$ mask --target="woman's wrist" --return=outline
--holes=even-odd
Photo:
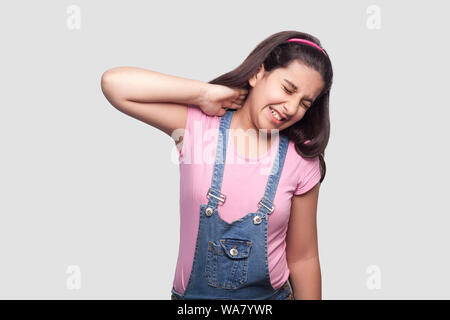
[[[200,107],[201,106],[205,104],[208,100],[208,89],[212,86],[214,86],[211,84],[206,82],[200,81],[198,91],[198,95],[197,93],[194,97],[194,101],[190,102],[187,103],[192,104]]]

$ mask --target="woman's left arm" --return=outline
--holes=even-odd
[[[288,266],[290,273],[290,281],[294,294],[296,300],[321,300],[321,273],[319,260],[316,221],[317,205],[320,185],[320,181],[314,187],[304,194],[298,195],[293,195],[292,200],[290,217],[286,239],[286,254]]]

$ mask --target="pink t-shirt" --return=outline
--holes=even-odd
[[[200,204],[206,204],[209,200],[205,197],[211,185],[220,122],[221,116],[210,116],[202,112],[199,107],[188,105],[188,113],[182,148],[179,153],[180,183],[180,235],[179,252],[173,286],[176,291],[183,294],[188,283],[192,267],[199,223]],[[271,283],[274,289],[278,289],[285,283],[289,276],[285,250],[286,246],[285,239],[290,213],[292,195],[304,194],[320,181],[319,161],[317,157],[312,160],[302,158],[296,151],[292,140],[289,144],[284,165],[274,199],[275,210],[269,215],[268,226],[268,251],[269,271]],[[258,158],[247,158],[238,153],[229,133],[227,150],[221,192],[226,195],[226,202],[219,207],[221,218],[229,223],[241,218],[250,212],[256,212],[258,208],[258,202],[263,197],[272,164],[278,150],[279,136],[275,139],[270,149]]]

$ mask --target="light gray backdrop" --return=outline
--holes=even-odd
[[[449,241],[448,168],[449,107],[448,99],[449,49],[447,32],[449,7],[442,1],[201,1],[3,1],[0,13],[1,50],[0,167],[0,298],[115,299],[169,299],[177,259],[179,235],[179,168],[171,159],[174,143],[162,132],[121,113],[111,106],[101,92],[100,79],[103,71],[116,66],[137,66],[183,77],[207,81],[238,66],[255,46],[269,35],[282,30],[297,30],[311,33],[319,38],[332,59],[335,75],[331,98],[331,139],[326,152],[327,174],[320,191],[318,211],[319,246],[324,299],[447,299],[450,284],[448,246]]]

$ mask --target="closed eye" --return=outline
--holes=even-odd
[[[283,86],[284,90],[290,94],[294,93],[293,92],[288,90],[285,86]],[[304,107],[308,109],[309,109],[310,106],[308,106],[304,104],[303,105]]]

